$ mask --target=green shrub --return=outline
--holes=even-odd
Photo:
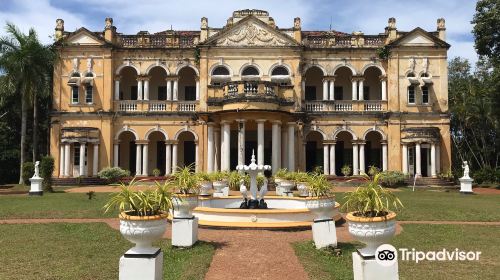
[[[344,165],[341,169],[341,173],[346,177],[347,177],[351,174],[351,170],[352,171],[350,166],[348,165]]]
[[[380,175],[378,179],[380,184],[385,187],[396,187],[404,184],[405,179],[405,175],[402,172],[398,171],[384,171],[378,174],[380,174]]]
[[[55,167],[54,164],[54,160],[55,159],[50,156],[45,156],[41,159],[40,168],[40,176],[44,179],[42,184],[43,186],[43,190],[46,191],[53,192],[52,185],[52,175]]]
[[[130,171],[121,169],[120,167],[109,167],[102,169],[98,174],[99,178],[107,180],[109,182],[115,182],[124,177],[126,177],[130,176]]]
[[[373,165],[371,165],[370,167],[369,165],[368,174],[372,177],[373,177],[377,174],[380,173],[380,168],[377,167]]]
[[[471,176],[477,184],[487,183],[491,183],[500,182],[500,168],[498,168],[494,169],[489,167],[486,167],[472,172]]]
[[[29,185],[29,180],[34,174],[34,166],[33,162],[25,162],[22,166],[22,176],[25,185]]]

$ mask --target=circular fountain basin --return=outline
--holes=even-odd
[[[284,228],[307,227],[311,226],[315,217],[313,213],[306,208],[306,202],[307,198],[295,197],[267,196],[263,197],[269,209],[238,209],[242,201],[242,196],[230,196],[228,197],[199,197],[199,206],[194,209],[193,214],[199,218],[199,224],[204,226],[225,227],[262,228]],[[338,210],[339,204],[335,202],[335,209],[333,218],[336,222],[341,216]]]

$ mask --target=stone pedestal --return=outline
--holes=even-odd
[[[337,239],[335,223],[332,219],[328,219],[324,220],[314,220],[312,227],[313,240],[317,249],[319,249],[330,246],[335,247],[337,246]]]
[[[172,221],[172,246],[185,247],[190,247],[196,243],[198,239],[198,218],[194,216],[190,218],[174,218]]]
[[[362,256],[357,252],[353,252],[352,255],[353,260],[353,264],[354,280],[382,280],[380,279],[389,280],[399,280],[398,269],[398,263],[397,261],[393,264],[389,266],[384,266],[380,264],[376,261],[374,257],[366,258]]]
[[[42,186],[43,178],[40,177],[36,175],[29,179],[31,183],[31,187],[29,193],[30,197],[31,195],[42,196],[43,194],[43,190]]]
[[[218,192],[214,191],[212,195],[214,197],[224,197],[224,192]]]
[[[163,252],[158,248],[154,248],[154,250],[149,253],[141,254],[133,254],[128,252],[123,255],[120,259],[119,266],[119,280],[135,280],[139,279],[148,280],[159,280],[163,279]]]
[[[225,187],[222,189],[223,197],[228,197],[229,195],[229,186],[228,186],[226,187]]]
[[[472,194],[473,193],[472,186],[473,179],[469,177],[463,177],[459,179],[460,183],[460,193],[468,194]]]

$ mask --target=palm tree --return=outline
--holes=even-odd
[[[27,121],[30,104],[35,105],[34,112],[34,116],[37,117],[37,104],[36,100],[40,94],[45,94],[50,91],[50,84],[51,70],[54,58],[54,53],[51,46],[44,46],[38,39],[36,32],[32,27],[27,34],[23,34],[16,26],[11,23],[7,23],[6,28],[7,36],[0,38],[0,72],[4,73],[6,80],[14,85],[16,95],[21,95],[21,119],[20,164],[20,176],[19,183],[23,185],[22,172],[22,166],[26,160]],[[33,161],[37,155],[38,137],[35,132],[33,136],[34,143],[33,147],[34,151]],[[35,126],[34,131],[38,129],[37,118],[34,122]]]

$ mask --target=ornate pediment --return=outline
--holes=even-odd
[[[81,28],[73,33],[68,37],[65,40],[67,44],[84,45],[92,46],[93,45],[101,45],[105,44],[104,40],[103,39],[96,36],[96,35],[84,28]]]
[[[298,44],[288,35],[282,33],[276,29],[271,27],[260,20],[252,16],[249,16],[245,19],[240,21],[233,26],[210,39],[207,43],[208,44],[220,46],[229,46],[248,47],[261,46],[270,47],[293,46]]]
[[[404,46],[420,46],[431,47],[435,46],[448,47],[450,46],[445,42],[428,32],[420,28],[417,28],[409,32],[391,43],[391,45]]]

